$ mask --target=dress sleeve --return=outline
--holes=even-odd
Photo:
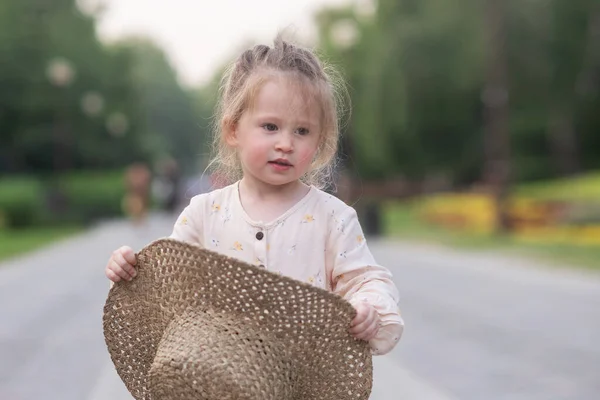
[[[175,239],[189,243],[203,246],[203,219],[202,217],[204,209],[203,195],[199,195],[192,198],[189,205],[186,207],[178,217],[174,225],[170,238]]]
[[[360,302],[365,302],[373,306],[379,314],[381,326],[377,335],[369,342],[374,355],[382,355],[392,350],[398,342],[403,332],[404,324],[398,305],[399,295],[397,288],[392,280],[392,274],[388,269],[377,264],[367,245],[356,213],[353,208],[349,207],[340,216],[334,216],[328,249],[330,253],[328,258],[330,269],[330,279],[332,290],[355,306]]]

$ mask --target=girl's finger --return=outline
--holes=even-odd
[[[131,247],[127,246],[124,246],[119,249],[119,252],[127,263],[131,265],[136,265],[136,260],[135,253]]]
[[[368,341],[372,339],[378,334],[380,327],[379,323],[376,323],[368,330],[364,333],[365,339],[363,339]]]
[[[359,304],[356,308],[357,313],[355,317],[351,322],[351,326],[355,326],[360,324],[364,322],[368,316],[369,314],[369,308],[362,304]]]
[[[365,321],[355,326],[350,329],[350,333],[354,335],[361,335],[369,329],[373,323],[372,321]]]
[[[119,265],[113,260],[109,264],[108,268],[111,270],[122,279],[129,281],[133,278]]]
[[[353,335],[357,338],[368,341],[375,337],[379,330],[379,323],[376,323],[376,322],[371,325],[365,327],[365,329]]]
[[[131,277],[135,277],[136,273],[134,266],[127,262],[122,253],[118,253],[114,255],[113,259],[116,263],[123,270]]]
[[[353,334],[361,334],[366,331],[371,327],[378,324],[378,317],[377,313],[373,308],[371,310],[363,321],[356,325],[351,328],[350,332]]]
[[[122,278],[115,273],[115,272],[108,268],[107,268],[105,272],[107,278],[113,282],[119,282],[121,279]]]
[[[350,325],[352,327],[356,327],[356,326],[361,324],[364,322],[364,318],[363,316],[357,315],[352,321]]]
[[[363,331],[353,334],[353,335],[355,338],[363,340],[368,340],[368,331]]]

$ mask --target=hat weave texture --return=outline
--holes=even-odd
[[[312,400],[367,400],[372,388],[372,356],[367,342],[353,338],[347,331],[356,312],[350,304],[336,294],[199,247],[172,239],[160,239],[144,247],[137,255],[137,276],[130,282],[120,281],[110,291],[104,307],[103,324],[105,340],[111,357],[119,375],[136,400]]]

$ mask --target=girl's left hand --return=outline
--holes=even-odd
[[[371,305],[367,303],[361,302],[355,306],[357,314],[351,323],[351,327],[349,331],[356,338],[368,341],[375,337],[379,330],[380,322],[379,316],[375,308]]]

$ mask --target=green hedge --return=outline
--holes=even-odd
[[[45,210],[44,209],[44,191],[43,184],[37,179],[33,177],[9,177],[7,178],[0,178],[0,227],[13,228],[19,228],[39,224],[43,222]]]
[[[88,223],[96,220],[102,218],[114,217],[122,215],[121,203],[125,193],[125,188],[123,182],[123,173],[119,171],[114,172],[82,172],[74,173],[64,176],[60,180],[60,188],[65,196],[67,208],[64,217],[69,220],[82,223]]]
[[[0,227],[13,228],[20,228],[32,226],[49,225],[57,226],[62,225],[86,224],[102,218],[118,217],[122,215],[121,202],[125,192],[122,171],[95,172],[85,171],[70,173],[59,177],[43,178],[29,176],[9,177],[0,177]]]

